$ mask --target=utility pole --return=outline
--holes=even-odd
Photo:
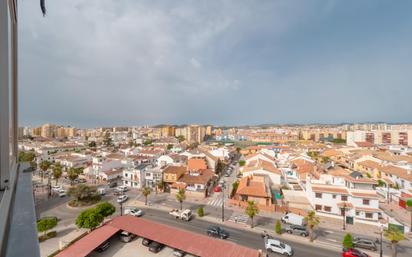
[[[383,257],[383,247],[382,249],[383,241],[383,234],[384,228],[383,230],[383,226],[381,223],[380,230],[380,257]]]

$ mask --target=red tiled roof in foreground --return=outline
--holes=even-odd
[[[101,244],[119,231],[119,228],[111,226],[105,225],[91,232],[55,256],[58,257],[82,257],[86,256],[92,252],[96,248]]]
[[[203,235],[176,228],[144,219],[126,215],[117,217],[112,220],[105,225],[93,231],[70,246],[55,256],[58,257],[84,257],[94,250],[98,246],[113,235],[120,230],[124,230],[132,233],[161,243],[173,248],[177,248],[194,255],[204,257],[259,257],[258,250],[251,249],[234,243],[218,239],[211,238]]]

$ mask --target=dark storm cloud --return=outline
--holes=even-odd
[[[332,122],[353,121],[411,121],[412,111],[410,104],[412,93],[410,68],[412,49],[410,29],[412,18],[407,11],[411,6],[397,6],[376,1],[171,1],[59,0],[47,2],[47,16],[43,18],[36,1],[22,1],[20,5],[20,65],[21,123],[34,125],[45,122],[53,122],[78,126],[151,124],[156,123],[215,123],[219,124]]]

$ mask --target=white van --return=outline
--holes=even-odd
[[[281,221],[284,223],[295,225],[304,226],[305,224],[305,222],[304,217],[293,213],[289,213],[287,214],[281,218]]]

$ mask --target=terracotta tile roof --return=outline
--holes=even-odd
[[[188,170],[194,170],[207,169],[207,164],[205,159],[201,158],[192,158],[188,160],[187,166]]]
[[[358,162],[357,164],[367,168],[377,169],[381,168],[381,165],[379,163],[369,160],[364,160],[366,161]]]
[[[312,185],[312,191],[314,192],[325,193],[340,194],[345,195],[349,195],[349,191],[346,188],[342,187],[333,186],[327,185]]]
[[[186,172],[187,168],[186,166],[182,166],[168,165],[163,171],[164,174],[184,174]]]
[[[259,159],[258,161],[254,161],[248,164],[249,165],[244,167],[242,172],[248,172],[260,170],[264,170],[273,173],[281,175],[281,171],[277,168],[270,162]]]
[[[205,184],[209,181],[212,180],[215,175],[214,172],[208,169],[201,169],[203,170],[199,170],[198,173],[190,173],[192,174],[187,173],[182,176],[179,180],[179,182],[182,182],[188,184]],[[194,174],[199,174],[197,175]]]
[[[345,178],[345,180],[349,181],[353,183],[372,184],[378,184],[376,180],[371,178],[363,177],[355,178],[348,175],[347,175],[343,177]]]
[[[345,209],[348,208],[353,208],[353,204],[349,202],[338,202],[337,205],[339,207],[345,207]]]
[[[409,175],[407,170],[396,166],[390,165],[386,166],[383,166],[380,170],[385,173],[388,174],[394,175],[400,178],[407,180],[407,181],[412,182],[412,171],[409,171]]]
[[[348,170],[340,167],[339,166],[335,166],[334,168],[328,170],[327,173],[327,174],[338,177],[343,177],[348,175],[352,172]]]
[[[321,152],[321,155],[327,157],[331,157],[336,156],[343,155],[343,152],[340,151],[335,149],[329,149],[325,150],[322,154]]]
[[[244,195],[258,197],[262,197],[266,198],[271,197],[270,193],[266,187],[264,180],[264,177],[256,176],[246,176],[248,177],[244,177],[240,180],[236,194],[240,195]]]

